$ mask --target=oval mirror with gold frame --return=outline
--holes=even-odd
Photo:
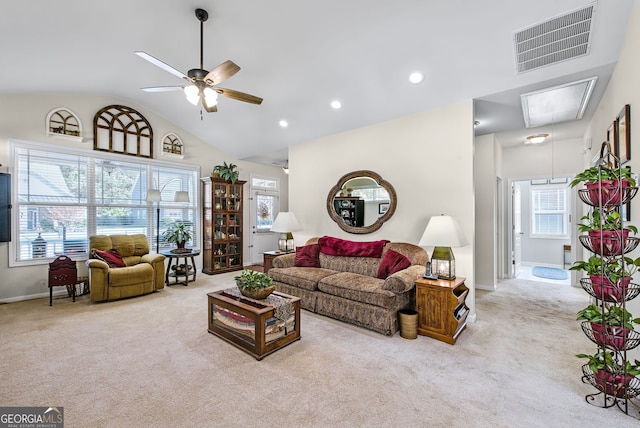
[[[388,220],[392,217],[396,209],[397,201],[396,192],[392,185],[375,172],[367,170],[361,170],[345,174],[329,192],[326,203],[328,213],[341,229],[349,233],[358,234],[364,234],[371,233],[377,230]],[[374,202],[370,202],[371,198],[364,195],[374,196]]]

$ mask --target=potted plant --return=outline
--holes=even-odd
[[[592,206],[607,205],[619,205],[625,194],[623,188],[630,187],[634,187],[636,183],[632,175],[630,167],[624,167],[619,169],[610,168],[591,167],[576,175],[570,184],[571,188],[576,186],[583,181],[587,190],[588,199]]]
[[[634,259],[627,257],[619,258],[608,261],[600,257],[592,256],[586,261],[576,261],[569,270],[583,270],[589,277],[588,283],[591,287],[591,291],[586,289],[590,294],[600,300],[608,302],[621,302],[625,296],[633,275],[637,272],[640,266],[640,258]]]
[[[627,349],[627,340],[634,329],[633,324],[640,324],[640,318],[633,318],[633,315],[619,306],[603,304],[602,308],[592,304],[578,312],[577,320],[584,320],[582,327],[588,337],[590,328],[595,343],[617,350],[622,350]]]
[[[637,227],[632,225],[623,225],[621,214],[617,211],[608,212],[603,218],[599,210],[593,210],[581,218],[585,222],[578,224],[578,231],[589,235],[590,242],[593,250],[597,253],[605,256],[620,255],[626,246],[630,232],[637,233],[638,231]]]
[[[187,223],[183,222],[175,222],[168,225],[166,229],[163,233],[163,239],[167,242],[176,244],[177,248],[182,249],[184,248],[186,243],[192,238],[192,234]]]
[[[579,358],[587,358],[588,362],[583,368],[583,372],[588,379],[593,379],[592,384],[601,391],[618,398],[633,398],[628,395],[636,396],[640,382],[635,377],[640,374],[640,362],[636,359],[633,365],[629,360],[622,365],[616,360],[614,352],[599,349],[597,353],[593,355],[581,354],[575,356]],[[632,390],[635,394],[627,394]]]
[[[275,290],[275,286],[272,283],[272,279],[266,274],[245,268],[240,275],[234,277],[237,286],[241,293],[245,296],[256,299],[264,299]]]
[[[233,184],[238,180],[239,176],[239,171],[236,170],[237,166],[236,164],[223,162],[223,164],[214,166],[212,171],[212,175],[217,175],[224,180],[229,181]]]

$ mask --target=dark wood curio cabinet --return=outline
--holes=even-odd
[[[210,274],[216,274],[243,269],[243,186],[247,181],[237,181],[233,184],[220,178],[209,177],[202,178],[203,224],[203,273]]]

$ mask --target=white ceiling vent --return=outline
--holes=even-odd
[[[514,33],[514,38],[517,72],[521,73],[588,54],[590,50],[592,20],[594,15],[596,3],[594,2],[588,6],[551,19],[518,31]]]

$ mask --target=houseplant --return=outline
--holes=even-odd
[[[618,169],[614,168],[608,169],[609,168],[590,167],[575,176],[569,186],[574,187],[583,182],[587,190],[586,195],[588,200],[592,206],[607,205],[617,205],[621,203],[626,193],[624,188],[634,187],[636,183],[632,175],[630,167],[625,167]]]
[[[607,260],[597,256],[592,256],[586,261],[576,261],[569,270],[582,270],[590,277],[581,281],[583,288],[595,298],[609,302],[621,302],[625,296],[633,275],[637,272],[640,265],[640,258],[634,259],[626,257]]]
[[[213,175],[217,175],[224,180],[229,181],[233,184],[238,180],[239,176],[239,171],[237,171],[237,165],[230,163],[223,162],[223,164],[214,166],[212,173]]]
[[[184,248],[186,243],[192,238],[192,234],[187,223],[183,222],[175,222],[168,225],[166,229],[163,233],[163,239],[167,242],[176,244],[177,248],[182,249]]]
[[[588,359],[588,363],[583,367],[583,374],[590,380],[593,385],[606,394],[620,398],[630,398],[634,397],[640,393],[640,382],[637,377],[640,373],[640,363],[637,359],[633,364],[629,361],[622,363],[617,360],[614,352],[599,349],[595,355],[577,354],[576,357]]]
[[[256,299],[264,299],[275,290],[275,286],[272,283],[272,279],[266,274],[245,268],[240,275],[234,277],[237,287],[244,296]]]
[[[589,237],[589,241],[594,252],[606,256],[620,255],[628,243],[628,238],[630,233],[636,234],[638,231],[637,227],[633,225],[623,225],[622,217],[618,211],[611,211],[605,214],[601,214],[599,210],[593,210],[581,218],[584,222],[577,225],[579,232],[587,233]]]
[[[578,312],[577,320],[584,320],[582,327],[586,335],[592,337],[596,344],[606,346],[616,350],[632,349],[640,343],[633,333],[634,329],[633,324],[640,324],[640,318],[633,318],[633,315],[620,306],[603,304],[602,307],[592,304]],[[633,337],[628,346],[628,338]]]

